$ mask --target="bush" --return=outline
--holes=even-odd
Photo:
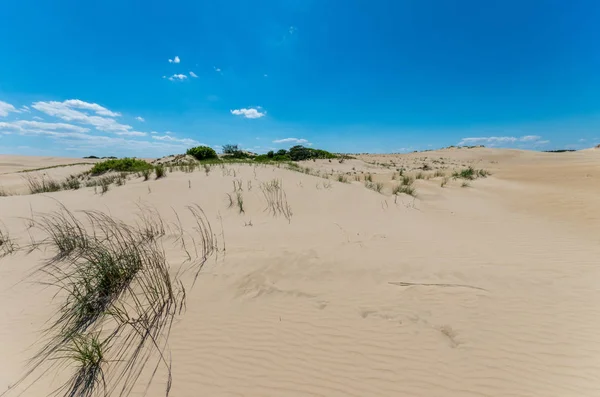
[[[270,150],[272,151],[267,152],[266,157],[267,155],[267,157],[272,159],[274,156],[274,151]]]
[[[216,159],[218,158],[217,154],[214,149],[211,148],[206,146],[196,146],[198,147],[194,147],[187,150],[186,154],[190,155],[194,157],[198,160]]]
[[[135,172],[145,170],[153,167],[148,163],[146,161],[134,158],[123,158],[121,159],[110,159],[102,162],[96,163],[93,167],[90,172],[93,175],[97,175],[105,173],[109,171],[126,172]]]
[[[336,155],[321,149],[306,148],[306,147],[300,145],[296,145],[289,149],[289,155],[292,161],[299,161],[311,159],[329,159],[336,158]]]

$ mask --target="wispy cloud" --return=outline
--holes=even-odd
[[[6,122],[0,122],[0,132],[5,134],[16,133],[22,135],[58,135],[72,133],[72,132],[79,133],[85,133],[90,131],[91,129],[71,124],[63,123],[54,123],[26,120],[16,120],[18,121]]]
[[[307,141],[309,140],[298,138],[285,138],[281,139],[278,139],[273,141],[273,143],[279,143],[277,144],[284,143],[305,144],[306,144],[310,143]]]
[[[179,57],[177,56],[176,55],[174,59],[168,59],[169,63],[179,64],[181,61]]]
[[[220,73],[221,73],[221,69],[216,67],[214,67],[215,72]]]
[[[193,145],[201,144],[193,139],[173,136],[168,132],[162,134],[152,131],[152,139],[143,137],[149,136],[149,132],[139,131],[128,125],[119,123],[115,118],[121,114],[94,103],[87,102],[76,99],[71,99],[63,102],[53,101],[40,101],[32,104],[31,108],[50,116],[51,121],[43,121],[37,116],[33,115],[32,120],[17,120],[5,122],[0,122],[0,135],[15,135],[43,137],[57,142],[63,150],[73,151],[85,153],[112,153],[137,154],[145,156],[163,155],[170,152],[181,152]],[[11,106],[4,106],[5,102],[2,102],[5,112],[23,112]],[[144,121],[143,117],[137,116],[137,121]],[[102,132],[110,132],[112,136],[103,135]]]
[[[472,137],[462,138],[458,145],[485,145],[494,146],[510,144],[521,143],[540,143],[545,141],[541,141],[542,136],[532,135],[527,135],[519,137],[511,136],[501,136],[479,137]]]
[[[22,111],[20,112],[30,113],[30,111],[31,111],[29,107],[24,105],[25,106],[22,106],[20,110]]]
[[[145,122],[145,119],[143,117],[139,116],[135,118],[136,120],[141,122]]]
[[[186,77],[188,76],[181,74],[175,74],[168,78],[171,81],[182,81],[188,78]]]
[[[231,114],[235,115],[242,116],[249,119],[255,119],[260,118],[266,115],[266,111],[261,112],[258,108],[241,108],[243,109],[238,109],[230,110]]]
[[[289,34],[292,35],[296,33],[297,32],[297,28],[293,26],[290,26],[288,32],[289,30]]]
[[[76,108],[88,110],[95,112],[97,115],[102,116],[113,117],[117,117],[121,116],[121,113],[113,112],[104,107],[101,106],[95,103],[90,103],[86,102],[76,99],[72,100],[67,100],[62,103],[67,106],[72,108]]]
[[[0,116],[2,117],[6,117],[11,112],[19,113],[20,111],[16,109],[13,105],[3,101],[0,101]]]
[[[89,103],[78,100],[68,100],[63,102],[51,101],[46,102],[42,101],[33,103],[32,107],[37,110],[50,116],[59,118],[65,121],[75,122],[91,126],[100,131],[116,133],[122,133],[133,130],[131,126],[117,122],[114,118],[104,116],[112,115],[119,117],[120,113],[114,112],[94,103]],[[91,115],[76,109],[90,110],[97,114]]]
[[[146,132],[136,131],[121,131],[123,132],[118,132],[114,133],[117,135],[124,136],[136,136],[140,137],[142,136],[146,136],[147,134]]]
[[[188,138],[176,138],[170,135],[165,135],[161,136],[157,135],[152,136],[152,138],[156,140],[169,142],[173,142],[180,143],[189,146],[195,145],[194,146],[202,145],[201,143],[195,140]]]
[[[195,78],[199,77],[192,71],[190,71],[189,74],[191,77]]]

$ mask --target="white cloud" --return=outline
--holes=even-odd
[[[188,138],[176,138],[172,136],[168,135],[159,136],[155,135],[156,136],[152,136],[153,139],[161,141],[170,142],[175,142],[190,146],[195,146],[202,145],[201,143],[195,140]]]
[[[297,28],[293,26],[290,26],[289,30],[289,34],[292,35],[297,31]]]
[[[249,119],[253,119],[260,118],[266,115],[266,111],[262,112],[259,111],[260,108],[244,108],[240,109],[230,110],[231,114],[236,115],[242,116]]]
[[[35,102],[31,107],[39,111],[66,121],[79,123],[93,126],[100,131],[117,133],[118,132],[126,132],[133,129],[131,126],[119,123],[115,119],[108,117],[103,117],[95,115],[90,115],[74,108],[89,110],[93,110],[97,114],[109,115],[107,114],[118,115],[120,113],[113,112],[96,104],[92,104],[77,100],[69,100],[62,102],[53,101],[43,102]]]
[[[134,131],[123,131],[122,132],[118,132],[114,133],[117,135],[124,136],[146,136],[147,134],[146,132]]]
[[[182,81],[188,78],[186,77],[188,76],[181,74],[175,74],[168,78],[171,81],[175,81],[177,80]]]
[[[180,62],[180,58],[177,56],[176,55],[174,59],[168,59],[169,63],[179,64]]]
[[[519,138],[519,141],[524,142],[539,141],[541,138],[541,136],[533,135],[529,135],[525,136],[521,136],[523,137]]]
[[[195,78],[199,77],[192,71],[190,71],[189,74],[191,77]]]
[[[30,113],[30,109],[29,107],[24,105],[25,106],[22,106],[20,110],[23,112]]]
[[[462,138],[458,145],[486,145],[495,146],[503,144],[513,144],[518,142],[522,142],[535,143],[540,141],[541,136],[533,135],[528,135],[519,137],[509,136],[501,136],[479,137],[474,137]]]
[[[214,67],[215,72],[220,73],[221,71],[221,69],[216,67]]]
[[[120,114],[96,104],[73,99],[62,102],[52,101],[43,101],[32,103],[32,108],[55,118],[56,122],[37,121],[32,119],[40,117],[34,116],[31,120],[18,120],[7,122],[0,122],[0,136],[13,134],[26,136],[43,137],[57,142],[63,150],[87,152],[95,152],[99,151],[150,156],[181,152],[193,145],[200,145],[197,141],[187,138],[177,138],[168,134],[160,135],[155,131],[151,132],[152,139],[140,137],[151,136],[146,132],[134,130],[131,126],[118,123],[113,117],[120,116]],[[100,135],[98,131],[111,132],[113,136]],[[21,112],[13,107],[3,106],[7,110]],[[47,144],[41,142],[37,145]]]
[[[33,118],[34,120],[38,120],[43,121],[43,118],[42,118],[38,116],[34,116]]]
[[[12,133],[14,132],[23,135],[53,135],[57,136],[75,132],[76,133],[85,133],[90,131],[90,129],[70,124],[62,123],[53,123],[25,120],[16,120],[18,121],[6,122],[0,122],[0,132],[7,133]]]
[[[293,138],[284,138],[282,139],[274,140],[273,143],[287,143],[302,144],[306,144],[310,143],[305,139]]]
[[[95,103],[89,103],[76,99],[72,100],[68,100],[63,102],[66,106],[73,108],[77,108],[81,109],[90,110],[96,113],[97,115],[101,116],[114,117],[118,117],[122,114],[115,112],[113,112]]]
[[[145,122],[145,119],[143,117],[139,116],[135,118],[136,120],[141,122]]]
[[[12,105],[6,102],[0,101],[0,116],[2,117],[6,117],[11,112],[19,113],[20,111],[18,110]]]

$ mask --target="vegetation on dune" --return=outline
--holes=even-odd
[[[223,158],[226,159],[248,159],[254,157],[251,153],[241,150],[237,144],[226,144],[222,146],[222,151],[224,155]]]
[[[284,161],[299,161],[315,159],[330,159],[337,158],[337,155],[321,149],[308,148],[301,145],[292,146],[289,150],[282,149],[275,152],[270,150],[267,154],[256,156],[253,160],[260,162],[277,161],[275,162]]]
[[[455,171],[452,175],[453,179],[458,179],[473,180],[479,178],[484,178],[492,174],[489,171],[482,169],[477,170],[470,166],[467,168],[465,168],[459,171]]]
[[[197,206],[189,206],[190,216],[195,222],[195,236],[184,231],[180,222],[174,224],[175,234],[174,243],[186,253],[187,259],[173,270],[168,262],[163,245],[168,228],[155,210],[143,208],[134,226],[123,223],[100,211],[83,211],[80,216],[61,206],[60,210],[47,214],[32,215],[31,226],[45,234],[45,238],[24,247],[24,252],[31,252],[39,248],[41,252],[53,252],[53,256],[44,262],[32,276],[43,285],[63,292],[54,296],[59,302],[56,313],[48,322],[43,334],[41,347],[31,359],[24,375],[12,385],[11,390],[27,389],[45,375],[51,377],[58,371],[72,371],[69,377],[49,394],[72,397],[111,396],[128,396],[139,382],[150,387],[160,367],[166,371],[166,396],[172,384],[170,355],[168,351],[168,339],[175,317],[183,312],[186,306],[186,288],[180,276],[192,270],[194,281],[206,261],[218,251],[216,236],[204,212]],[[10,254],[15,248],[7,234],[0,229],[0,256]]]
[[[152,165],[143,160],[138,159],[134,158],[124,158],[120,159],[111,159],[101,162],[95,164],[90,171],[91,175],[99,175],[110,171],[123,172],[137,172],[148,169],[152,169]]]
[[[214,149],[207,146],[199,146],[188,149],[186,153],[187,154],[192,156],[198,160],[202,161],[203,160],[218,159],[218,156]]]

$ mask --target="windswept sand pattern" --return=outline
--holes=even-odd
[[[90,188],[39,195],[0,197],[0,219],[17,243],[29,239],[24,217],[53,210],[58,201],[71,210],[100,210],[126,222],[133,222],[141,205],[155,209],[169,224],[177,222],[171,208],[179,210],[194,202],[205,211],[219,240],[225,242],[226,250],[205,264],[192,290],[187,292],[187,310],[173,325],[169,343],[173,370],[172,396],[518,396],[600,396],[600,277],[597,215],[592,215],[600,189],[600,167],[600,152],[548,154],[486,149],[464,149],[401,155],[363,156],[343,163],[320,161],[301,164],[333,174],[319,176],[272,166],[230,165],[190,173],[173,171],[163,179],[146,181],[135,177],[101,195]],[[0,327],[0,392],[8,389],[20,375],[54,304],[49,304],[54,291],[22,280],[47,256],[38,250],[29,255],[19,252],[0,259],[0,307],[5,318]],[[423,163],[451,168],[467,165],[491,170],[491,177],[473,180],[467,189],[454,180],[442,188],[439,177],[414,181],[418,197],[392,196],[390,187],[397,183],[397,166],[414,174]],[[269,212],[259,184],[280,180],[293,215],[290,220]],[[338,182],[337,174],[363,172],[385,183],[382,192],[366,189],[363,181]],[[227,193],[234,194],[234,180],[241,181],[245,212],[228,205]],[[42,396],[58,381],[45,377],[23,395]],[[147,395],[164,396],[164,374],[159,374]],[[169,258],[185,258],[185,254],[168,240],[164,247]],[[192,231],[194,221],[182,216],[181,228]],[[27,158],[0,160],[0,163],[25,163]],[[132,395],[143,395],[144,388],[139,386]],[[194,274],[186,274],[184,281],[191,282]]]

